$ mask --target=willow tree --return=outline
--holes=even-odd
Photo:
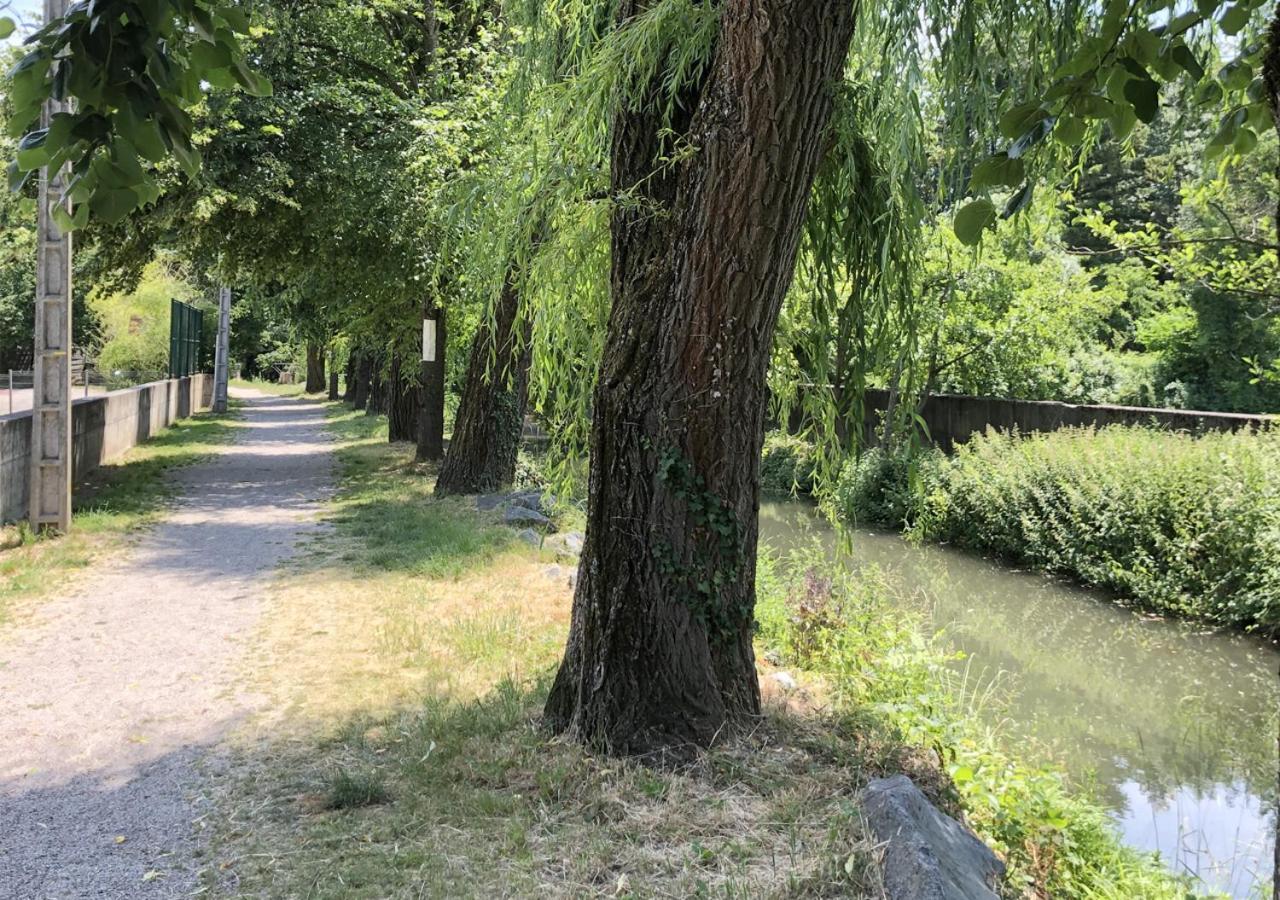
[[[488,254],[495,269],[516,272],[528,297],[534,352],[560,354],[556,367],[534,365],[530,383],[535,403],[554,418],[566,410],[563,431],[572,436],[588,420],[590,464],[587,532],[566,651],[545,709],[552,727],[613,752],[640,753],[707,744],[726,727],[758,714],[759,698],[752,649],[759,454],[764,426],[765,380],[776,325],[793,276],[807,217],[820,207],[809,200],[833,138],[830,126],[847,66],[873,66],[874,54],[848,55],[856,24],[853,4],[839,0],[603,0],[582,3],[585,32],[594,39],[604,9],[616,24],[562,89],[551,89],[531,158],[543,160],[531,179],[559,200],[528,205],[516,236],[544,215],[550,232],[538,249]],[[1176,3],[1026,4],[1017,0],[933,0],[924,4],[885,1],[860,7],[864,34],[891,34],[883,56],[898,66],[914,34],[939,35],[942,74],[954,97],[974,84],[963,24],[1024,22],[1042,44],[1063,43],[1065,60],[1009,87],[1029,100],[1002,111],[1003,147],[949,186],[946,197],[977,194],[954,218],[958,235],[975,244],[998,217],[1024,209],[1037,179],[1050,182],[1070,166],[1071,150],[1152,114],[1163,84],[1179,79],[1213,86],[1208,102],[1225,104],[1224,120],[1210,147],[1244,153],[1265,112],[1266,82],[1253,83],[1261,44],[1249,40],[1215,78],[1207,78],[1191,32],[1252,34],[1260,3],[1204,3],[1185,13]],[[92,139],[67,151],[76,162],[92,157],[130,115],[149,115],[148,109],[99,109],[91,95],[86,106],[100,116]],[[195,41],[201,14],[189,0],[160,5],[192,30],[149,27],[128,41]],[[78,77],[107,68],[96,40],[69,47]],[[951,127],[965,143],[988,142],[979,111],[968,106]],[[581,159],[541,153],[579,139],[596,149]],[[63,51],[67,31],[55,28],[42,37],[41,52]],[[607,288],[605,302],[579,304],[598,275]],[[577,238],[607,226],[606,246]],[[37,101],[52,85],[23,89]],[[900,78],[901,70],[881,68],[876,77]],[[908,103],[897,114],[921,115]]]

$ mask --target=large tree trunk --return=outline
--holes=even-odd
[[[377,415],[386,413],[386,386],[382,374],[381,361],[375,358],[371,365],[368,399],[365,409],[366,415]]]
[[[759,460],[764,428],[766,370],[779,310],[792,276],[802,222],[853,25],[853,5],[845,0],[726,0],[714,64],[683,108],[692,114],[675,129],[697,153],[675,166],[658,167],[657,158],[667,150],[656,109],[621,112],[612,125],[611,172],[614,191],[640,189],[646,202],[618,205],[612,220],[612,308],[604,354],[593,401],[587,529],[566,652],[545,709],[551,727],[612,753],[648,753],[708,745],[726,726],[759,714],[759,691],[753,651]]]
[[[508,279],[493,311],[493,331],[487,317],[483,319],[474,339],[449,449],[437,481],[436,495],[495,492],[513,482],[528,394],[528,372],[530,360],[529,320],[519,316],[519,295],[512,277]],[[494,333],[502,337],[494,346]]]
[[[359,354],[354,396],[353,397],[353,407],[357,410],[367,410],[369,397],[371,391],[373,378],[373,361],[370,355],[364,351]]]
[[[406,376],[403,369],[407,367],[397,353],[392,359],[386,386],[386,404],[388,420],[388,439],[393,442],[415,440],[419,407],[419,392],[418,385]]]
[[[328,393],[327,397],[330,401],[334,401],[338,400],[340,396],[339,387],[339,375],[336,350],[329,350],[328,373]]]
[[[325,390],[325,364],[323,348],[316,344],[308,343],[306,349],[306,371],[305,392],[310,393],[317,393]]]
[[[342,400],[349,403],[354,403],[356,392],[356,376],[358,360],[358,355],[353,351],[349,351],[345,371],[345,379]]]
[[[434,360],[421,362],[419,397],[419,413],[417,425],[417,442],[416,459],[420,462],[441,460],[444,456],[444,422],[446,387],[446,361],[445,354],[447,342],[445,309],[435,304],[429,304],[424,310],[424,318],[435,320],[436,328]]]

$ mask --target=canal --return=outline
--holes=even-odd
[[[800,503],[762,503],[761,543],[781,552],[819,540],[844,565],[878,567],[901,598],[949,648],[960,652],[969,677],[994,684],[1000,702],[981,707],[993,726],[1027,756],[1059,763],[1075,784],[1089,790],[1108,807],[1129,845],[1159,852],[1169,867],[1198,876],[1207,887],[1245,898],[1270,880],[1274,831],[1280,651],[1258,638],[1131,611],[1093,592],[941,546],[915,546],[896,534],[857,529],[848,555],[840,553],[838,535],[811,507]]]

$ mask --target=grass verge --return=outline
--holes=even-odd
[[[76,486],[72,529],[70,534],[54,537],[35,534],[24,524],[0,528],[0,623],[4,623],[21,603],[43,596],[65,582],[73,573],[86,567],[105,554],[121,550],[129,535],[153,523],[171,500],[174,488],[165,473],[203,460],[233,438],[235,413],[224,415],[203,414],[177,422],[166,431],[127,452],[121,459],[104,465]]]
[[[730,737],[693,764],[673,771],[595,755],[543,732],[539,714],[566,633],[571,599],[568,562],[522,542],[464,501],[433,498],[433,470],[412,464],[412,448],[386,444],[385,421],[333,406],[331,416],[342,476],[327,535],[281,581],[266,622],[255,687],[270,696],[267,713],[244,733],[226,789],[209,887],[231,894],[260,897],[882,897],[876,848],[864,832],[855,797],[868,778],[905,771],[940,805],[959,816],[971,792],[942,738],[890,713],[884,703],[932,685],[931,651],[881,605],[862,605],[865,644],[819,655],[815,622],[791,612],[805,607],[804,582],[765,573],[764,648],[789,665],[810,664],[797,690],[770,676],[763,679],[768,713],[751,733]],[[1082,869],[1062,869],[1064,853],[1035,866],[1015,860],[1015,894],[1065,896],[1134,896],[1103,874],[1068,885]],[[1138,877],[1153,897],[1183,897],[1181,886],[1147,858],[1117,850],[1125,867],[1115,878]],[[994,767],[977,766],[969,779],[992,786]],[[851,690],[867,680],[884,682],[875,694]],[[1016,833],[1002,845],[1014,858]],[[853,604],[828,605],[851,616]]]

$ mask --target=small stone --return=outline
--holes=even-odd
[[[584,544],[584,538],[580,533],[574,532],[568,532],[563,537],[563,543],[567,551],[574,555],[581,555]]]
[[[556,531],[554,523],[543,514],[534,510],[516,506],[509,506],[503,513],[503,523],[510,526],[527,526],[539,528],[548,533]]]
[[[783,671],[772,673],[771,677],[783,690],[789,693],[796,691],[798,688],[798,684],[794,678],[790,673]]]
[[[541,546],[542,540],[542,536],[537,532],[530,528],[526,528],[517,533],[517,537],[521,540],[535,547]]]
[[[876,840],[884,845],[883,872],[886,895],[890,900],[998,900],[997,888],[1005,870],[1004,865],[987,846],[960,823],[938,810],[905,774],[873,780],[859,793],[859,801],[864,818]]]
[[[496,509],[507,504],[509,500],[509,495],[500,493],[498,494],[480,494],[475,497],[475,504],[477,509],[483,511],[487,511]]]
[[[564,577],[564,569],[559,565],[553,564],[546,566],[543,570],[543,575],[550,580],[554,581],[558,581]]]

